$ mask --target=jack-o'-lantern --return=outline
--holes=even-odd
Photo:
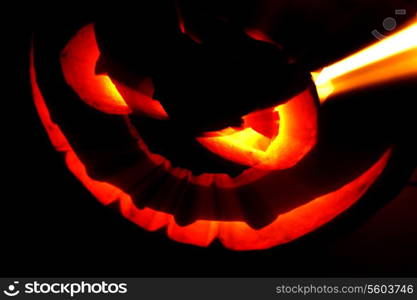
[[[319,116],[329,86],[323,83],[323,73],[316,77],[285,52],[285,48],[254,31],[237,29],[221,19],[211,20],[207,31],[198,24],[191,29],[181,19],[173,18],[176,25],[150,30],[141,22],[97,22],[93,24],[81,24],[68,28],[59,37],[44,31],[34,35],[31,59],[31,79],[35,103],[44,125],[55,148],[64,154],[67,166],[95,197],[105,205],[118,205],[123,216],[151,232],[166,227],[168,236],[177,241],[207,247],[216,237],[228,248],[236,250],[265,249],[294,240],[322,226],[356,203],[377,180],[389,161],[392,150],[389,144],[360,153],[336,148],[321,139]]]

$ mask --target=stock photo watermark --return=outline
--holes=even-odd
[[[14,281],[13,283],[8,285],[6,289],[3,290],[3,294],[9,297],[14,297],[20,294],[31,295],[59,295],[74,298],[78,295],[94,294],[107,295],[120,295],[127,294],[128,290],[127,283],[115,283],[113,282],[109,283],[105,281],[97,282],[92,282],[92,283],[83,281],[79,282],[44,282],[36,281],[26,282],[23,284],[18,281]]]
[[[384,29],[384,33],[381,33],[378,29],[374,29],[371,33],[376,39],[381,40],[385,39],[389,33],[397,29],[398,23],[399,22],[403,20],[407,15],[410,15],[408,11],[405,9],[395,9],[393,16],[390,16],[386,18],[382,21],[382,28]],[[415,15],[416,19],[417,17],[417,12]]]

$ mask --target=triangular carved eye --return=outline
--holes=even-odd
[[[196,139],[210,151],[224,158],[239,164],[265,169],[272,169],[276,170],[290,168],[299,162],[314,146],[316,142],[317,130],[317,109],[315,100],[311,91],[309,89],[289,100],[287,103],[271,108],[253,112],[243,117],[243,125],[238,128],[231,127],[218,131],[205,133],[202,137]]]
[[[132,88],[111,78],[105,71],[101,63],[98,69],[96,64],[100,59],[100,54],[95,37],[94,26],[90,24],[81,29],[71,40],[64,49],[61,54],[61,67],[66,81],[85,103],[105,113],[112,114],[127,114],[134,113],[144,115],[157,119],[168,119],[168,116],[159,101],[152,99],[154,89],[151,78],[145,78],[137,84],[137,88]]]

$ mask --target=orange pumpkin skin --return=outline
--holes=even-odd
[[[71,140],[60,127],[59,119],[51,117],[48,105],[37,79],[36,49],[36,39],[31,61],[31,79],[35,103],[42,121],[55,148],[64,153],[68,168],[92,193],[99,201],[106,205],[118,203],[123,216],[142,227],[151,231],[166,227],[168,236],[177,241],[206,247],[217,237],[225,247],[235,250],[264,249],[292,241],[324,225],[357,202],[377,179],[387,165],[391,149],[386,150],[358,174],[342,184],[338,183],[326,192],[315,192],[316,197],[307,197],[296,202],[289,203],[277,197],[277,191],[273,188],[275,182],[286,178],[294,166],[302,163],[316,143],[316,127],[306,131],[308,137],[304,149],[291,160],[291,154],[298,151],[284,148],[287,157],[276,155],[281,161],[272,159],[263,165],[263,159],[244,159],[242,150],[236,147],[228,152],[221,146],[213,144],[208,136],[199,141],[214,152],[251,167],[235,178],[222,174],[211,174],[193,175],[191,171],[173,166],[166,158],[151,151],[129,120],[128,115],[135,110],[161,120],[167,117],[162,107],[150,97],[143,95],[138,102],[143,102],[132,108],[121,94],[136,93],[126,89],[122,93],[108,76],[92,74],[88,61],[93,64],[99,54],[94,42],[92,27],[85,27],[75,39],[80,38],[87,50],[86,63],[82,68],[75,68],[68,53],[68,48],[77,44],[74,40],[64,49],[61,59],[66,83],[73,88],[83,102],[107,114],[121,115],[121,119],[125,121],[125,129],[135,142],[142,159],[137,165],[127,166],[124,173],[104,175],[108,180],[97,180],[97,176],[83,160],[83,153],[74,149]],[[172,199],[181,199],[182,191],[177,189],[184,184],[194,192],[187,199],[187,203],[172,203]],[[306,124],[316,124],[316,107],[311,105],[311,111],[300,115],[302,120],[311,119]],[[131,190],[138,182],[142,183],[139,189]],[[308,100],[309,90],[300,97]],[[159,191],[154,191],[155,182],[160,184]],[[284,141],[283,146],[287,145],[292,147],[291,141]],[[156,177],[146,180],[150,174],[155,174],[157,169]],[[301,107],[308,107],[308,102],[302,102]],[[175,214],[179,207],[183,207],[182,212]],[[129,168],[134,169],[135,178],[131,177],[132,172]],[[283,175],[281,169],[290,169]],[[163,186],[158,177],[164,177]],[[248,198],[243,198],[245,194],[249,194]],[[290,113],[287,120],[292,120]]]

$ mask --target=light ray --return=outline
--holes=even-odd
[[[324,68],[320,71],[312,73],[318,91],[319,97],[322,103],[326,101],[329,96],[373,85],[401,79],[412,76],[417,76],[417,19],[412,24],[400,31],[334,64]]]

